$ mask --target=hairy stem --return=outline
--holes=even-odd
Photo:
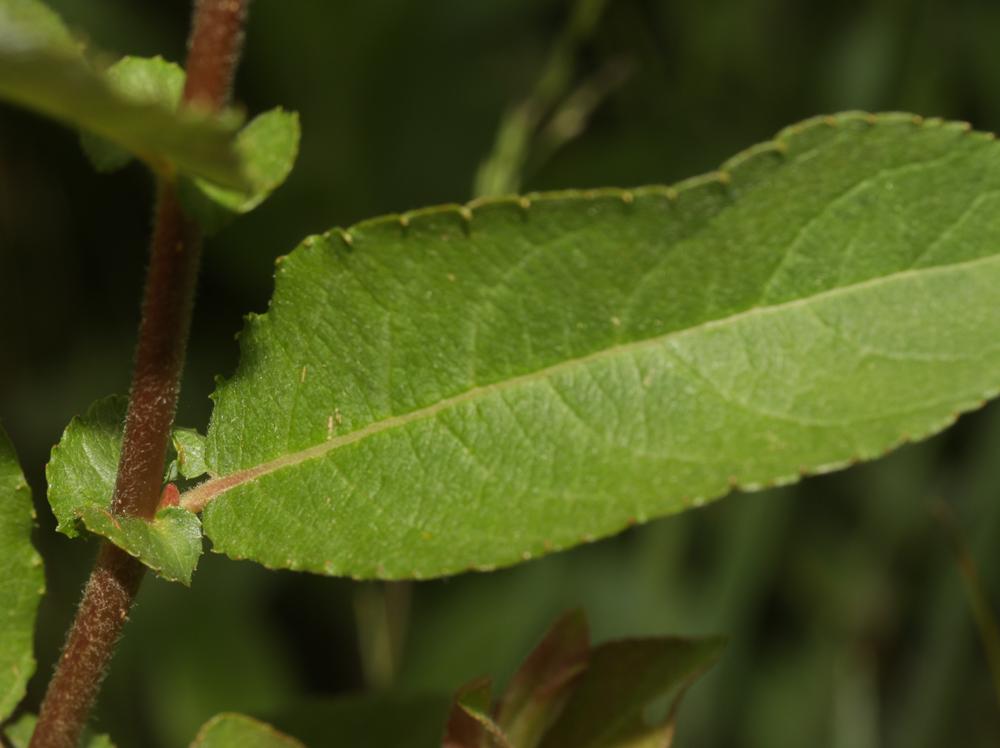
[[[120,462],[112,502],[114,514],[152,518],[160,495],[166,452],[175,413],[190,324],[191,311],[202,242],[197,228],[182,214],[172,182],[159,182],[154,229]],[[30,748],[73,748],[77,746],[130,609],[141,584],[145,567],[112,544],[103,542],[54,675],[50,680]],[[195,9],[187,63],[188,75],[183,99],[186,103],[216,112],[227,102],[241,47],[248,0],[198,0]]]

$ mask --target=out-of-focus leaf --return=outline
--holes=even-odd
[[[962,126],[906,115],[845,113],[797,124],[724,164],[721,171],[671,187],[542,194],[381,218],[311,239],[280,263],[269,313],[251,318],[241,338],[242,361],[234,377],[219,386],[205,451],[212,479],[187,493],[182,505],[204,511],[205,530],[218,551],[268,566],[366,578],[420,578],[517,563],[714,499],[735,488],[754,490],[875,458],[905,442],[934,434],[996,394],[1000,375],[1000,253],[1000,145]]]
[[[591,652],[588,668],[578,682],[563,712],[541,742],[542,748],[626,748],[669,743],[676,704],[690,684],[718,658],[724,644],[718,639],[695,640],[663,637],[606,642],[595,647]],[[666,723],[647,725],[642,720],[644,710],[665,697],[671,701]]]
[[[77,522],[81,521],[89,531],[101,535],[131,554],[166,579],[188,584],[202,551],[201,526],[197,516],[179,507],[162,508],[151,521],[139,518],[115,516],[111,513],[111,501],[120,453],[127,401],[123,396],[111,396],[94,403],[84,415],[74,418],[67,427],[59,443],[54,448],[46,469],[49,502],[58,521],[57,529],[71,537],[77,536]]]
[[[258,115],[237,134],[234,143],[245,179],[244,189],[233,189],[196,176],[185,177],[179,184],[179,196],[187,212],[196,219],[206,232],[212,233],[220,229],[236,216],[253,210],[284,182],[294,165],[298,150],[300,135],[298,115],[278,108]],[[185,73],[182,67],[159,58],[126,57],[113,65],[105,72],[108,83],[125,98],[136,103],[157,105],[168,111],[177,111],[185,84]],[[98,171],[112,171],[126,165],[132,156],[115,143],[85,132],[81,137],[82,145]]]
[[[30,488],[24,478],[12,445],[5,432],[0,427],[0,722],[7,718],[24,695],[26,683],[36,668],[33,652],[35,618],[39,601],[44,591],[44,582],[41,559],[30,542],[34,519]]]
[[[184,70],[177,64],[166,61],[160,57],[144,58],[127,56],[110,66],[105,72],[107,82],[123,96],[138,103],[158,105],[170,111],[176,110],[182,95],[185,79]],[[81,134],[81,146],[98,172],[112,172],[124,166],[132,159],[132,154],[112,142],[84,130]]]
[[[16,47],[19,42],[42,44],[71,56],[80,52],[79,44],[57,14],[39,0],[1,0],[0,5],[0,45]]]
[[[497,722],[511,743],[519,748],[533,748],[562,710],[577,680],[586,669],[589,653],[589,633],[585,615],[581,609],[566,614],[556,621],[540,643],[531,653],[511,680],[501,701]]]
[[[463,686],[457,691],[445,728],[442,748],[511,748],[511,744],[491,716],[492,688],[492,680],[483,676]]]
[[[249,193],[223,188],[203,179],[190,179],[182,181],[179,187],[179,197],[186,211],[196,219],[205,232],[214,233],[222,228],[238,215],[248,213],[260,204],[283,183],[292,170],[298,153],[300,130],[298,114],[277,108],[257,116],[241,130],[236,139],[236,148],[241,158],[251,189]]]
[[[296,739],[279,732],[269,725],[243,715],[227,713],[214,717],[205,724],[191,744],[191,748],[305,748],[301,742]]]
[[[159,103],[139,100],[126,96],[102,74],[92,68],[54,15],[34,0],[0,0],[0,97],[93,133],[114,143],[146,161],[156,170],[186,173],[238,191],[249,188],[234,146],[234,138],[241,119],[234,111],[221,116],[212,116],[189,109],[172,111]]]

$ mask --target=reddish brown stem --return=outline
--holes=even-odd
[[[128,516],[153,517],[159,499],[167,446],[174,417],[190,324],[191,309],[200,256],[201,238],[195,226],[182,214],[172,182],[162,182],[158,189],[156,216],[121,457],[112,502],[113,513]],[[77,746],[117,642],[143,578],[145,567],[112,544],[103,542],[54,675],[50,680],[30,748],[73,748]],[[227,101],[241,46],[248,0],[197,0],[190,42],[184,101],[217,112]]]
[[[227,101],[242,47],[248,0],[197,0],[186,68],[187,74],[184,96],[185,102],[215,111],[221,108]]]

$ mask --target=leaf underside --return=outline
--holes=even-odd
[[[753,491],[880,456],[901,443],[935,433],[997,393],[1000,361],[1000,146],[963,125],[905,115],[846,114],[803,122],[725,163],[720,171],[670,187],[541,194],[378,219],[310,239],[277,265],[275,293],[268,314],[250,319],[241,337],[241,361],[234,377],[217,388],[205,457],[214,479],[182,497],[183,505],[204,509],[204,529],[218,551],[277,567],[356,577],[419,578],[511,564],[619,531],[633,523],[684,510],[739,488]]]
[[[45,588],[41,559],[31,544],[30,535],[35,522],[30,489],[25,481],[12,446],[5,432],[0,428],[0,723],[7,718],[24,695],[26,683],[34,671],[33,639],[36,610]]]
[[[70,537],[78,535],[77,524],[82,523],[90,531],[108,539],[168,580],[188,584],[202,552],[201,524],[197,516],[179,507],[165,507],[151,520],[134,517],[112,516],[110,506],[118,467],[127,402],[124,396],[110,396],[94,403],[84,415],[74,418],[67,427],[46,468],[49,502],[58,521],[57,529]],[[195,442],[189,433],[180,438],[192,446]]]

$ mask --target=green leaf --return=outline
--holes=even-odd
[[[311,239],[278,264],[275,293],[268,314],[251,318],[240,339],[242,359],[234,377],[218,387],[205,451],[212,479],[184,495],[182,505],[204,512],[205,531],[219,552],[277,567],[356,577],[419,578],[511,564],[620,531],[630,524],[699,506],[736,488],[752,490],[843,467],[935,433],[997,393],[1000,365],[1000,145],[964,126],[905,115],[848,114],[802,122],[727,162],[720,171],[670,187],[541,194],[381,218]]]
[[[534,748],[546,730],[557,718],[581,675],[586,670],[589,654],[589,632],[585,615],[581,609],[566,614],[556,621],[540,643],[520,667],[508,686],[501,702],[497,722],[512,745],[522,748]]]
[[[563,712],[541,742],[542,748],[636,748],[647,745],[669,746],[677,706],[687,687],[718,658],[723,646],[719,639],[694,640],[663,637],[608,642],[597,646],[591,652],[589,666],[579,680]],[[665,721],[648,725],[643,720],[643,711],[665,698],[670,702]]]
[[[9,742],[12,748],[28,748],[29,743],[37,722],[37,716],[30,714],[25,714],[5,729],[4,735]],[[114,744],[107,735],[92,736],[86,732],[81,742],[81,748],[114,748]]]
[[[43,564],[30,539],[34,518],[30,489],[25,481],[12,446],[5,432],[0,427],[0,722],[6,719],[24,696],[26,683],[34,671],[33,642],[35,619],[38,605],[44,590]]]
[[[173,112],[180,102],[185,82],[185,71],[178,65],[164,60],[160,57],[144,58],[127,56],[112,65],[105,72],[107,82],[124,97],[138,103],[158,105]],[[100,172],[111,172],[121,168],[131,161],[132,155],[112,142],[88,132],[82,132],[81,145],[96,170]]]
[[[201,729],[195,739],[191,744],[191,748],[305,748],[298,740],[283,734],[266,724],[246,716],[238,714],[224,713],[209,720]]]
[[[233,111],[221,116],[210,116],[190,109],[172,111],[158,103],[127,96],[103,75],[91,68],[56,17],[39,3],[28,0],[0,0],[0,97],[93,133],[138,156],[160,171],[176,170],[234,189],[242,190],[248,187],[233,140],[240,118]]]
[[[219,231],[235,217],[249,212],[259,205],[283,183],[292,170],[298,153],[300,130],[298,114],[277,108],[257,116],[237,135],[236,146],[252,189],[249,193],[223,188],[202,179],[184,180],[179,185],[178,195],[186,212],[194,217],[205,231],[210,234]]]
[[[186,211],[198,221],[206,232],[213,233],[221,229],[236,216],[250,212],[265,200],[290,174],[298,153],[300,131],[298,115],[278,108],[257,116],[236,135],[234,145],[242,167],[246,185],[240,189],[226,188],[206,179],[186,178],[179,183],[179,196]],[[106,70],[107,81],[119,94],[133,102],[157,105],[169,111],[176,111],[180,103],[185,81],[185,73],[182,68],[161,58],[126,57]],[[131,158],[130,154],[113,143],[91,134],[82,134],[81,141],[94,166],[100,171],[112,171],[126,165]]]
[[[178,507],[167,507],[158,511],[152,520],[111,515],[111,502],[120,454],[128,398],[112,396],[94,403],[83,416],[75,417],[67,427],[58,445],[54,447],[46,472],[49,502],[58,521],[57,529],[70,537],[78,535],[77,524],[81,521],[87,529],[108,539],[168,580],[188,584],[202,551],[200,520],[194,514]]]

